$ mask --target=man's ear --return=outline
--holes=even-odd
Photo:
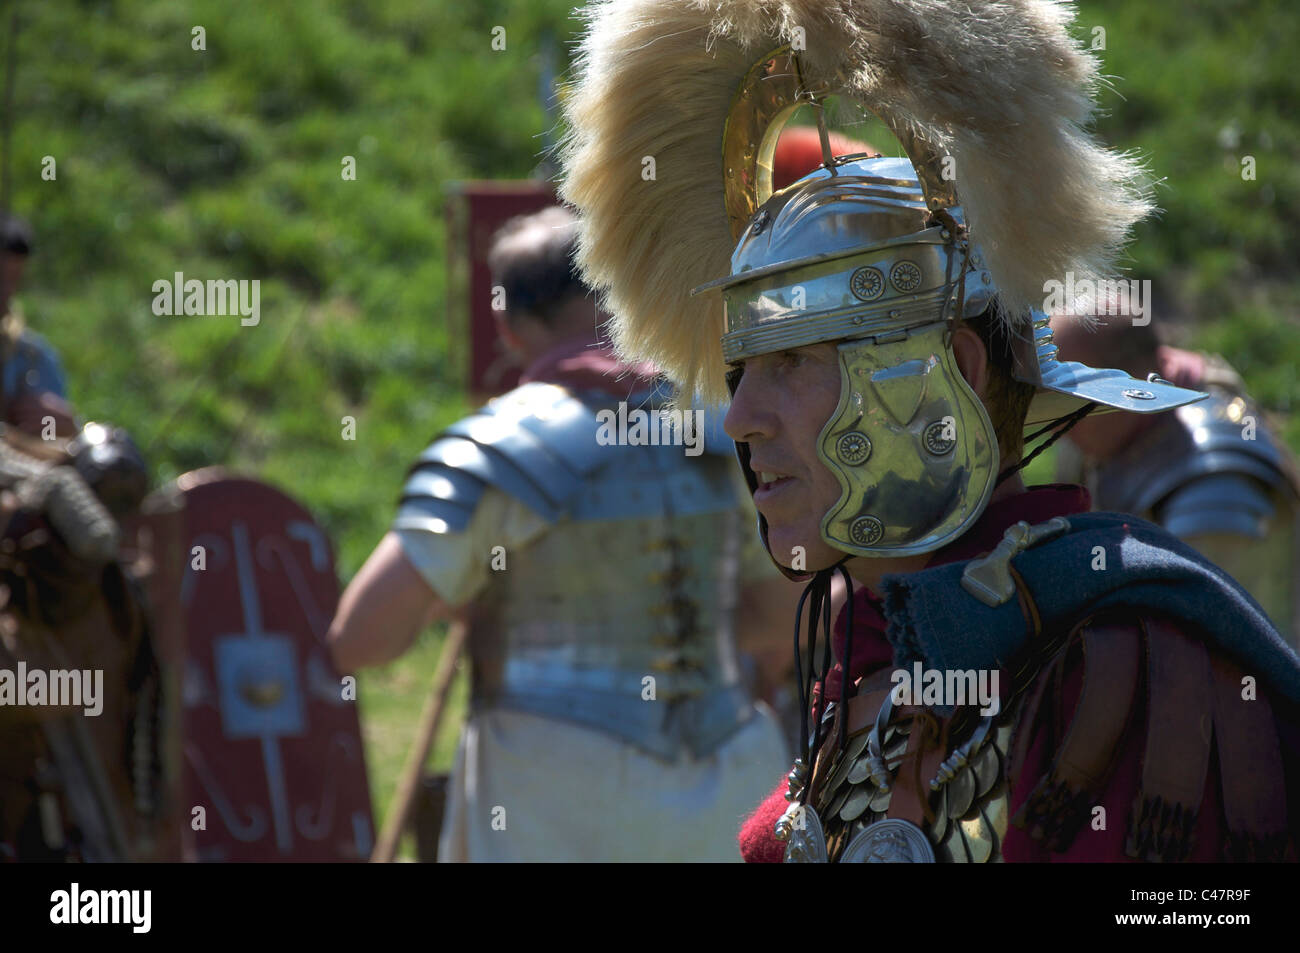
[[[957,366],[965,379],[977,396],[983,399],[988,381],[989,367],[988,352],[979,335],[969,327],[961,326],[953,334],[952,347]]]

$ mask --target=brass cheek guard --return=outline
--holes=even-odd
[[[943,322],[915,329],[845,342],[838,346],[841,374],[841,403],[818,435],[817,455],[839,482],[842,496],[821,521],[821,535],[833,547],[860,556],[908,556],[934,551],[964,533],[983,510],[994,488],[999,461],[996,433],[984,407],[961,374],[945,341]]]

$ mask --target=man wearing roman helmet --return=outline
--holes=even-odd
[[[731,396],[726,424],[760,515],[759,534],[786,575],[810,580],[795,632],[807,746],[790,773],[741,830],[741,852],[748,860],[1043,861],[1294,859],[1297,820],[1284,781],[1296,758],[1300,664],[1254,600],[1224,572],[1159,528],[1134,517],[1092,512],[1080,486],[1026,487],[1020,473],[1031,457],[1091,412],[1162,413],[1205,396],[1169,383],[1058,360],[1042,304],[1047,281],[1104,277],[1133,225],[1151,210],[1137,166],[1087,134],[1097,64],[1069,35],[1067,7],[1042,0],[948,3],[890,0],[610,0],[590,6],[578,80],[568,97],[563,193],[584,219],[580,258],[589,281],[606,292],[623,354],[653,360],[703,400]],[[770,160],[783,123],[800,104],[819,110],[829,96],[855,98],[895,135],[906,157],[834,156],[825,132],[822,168],[774,193]],[[854,596],[832,628],[826,594],[835,573],[851,580]],[[912,670],[936,673],[946,693],[900,692]],[[951,690],[987,674],[997,696],[975,704]]]

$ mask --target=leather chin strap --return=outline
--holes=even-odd
[[[1012,464],[999,473],[995,485],[995,489],[1004,481],[1026,467],[1040,454],[1046,450],[1089,414],[1099,406],[1095,403],[1091,402],[1072,413],[1057,419],[1024,438],[1024,443],[1027,444],[1056,428],[1060,428],[1057,432],[1027,455],[1022,454],[1022,458],[1016,463]]]
[[[847,739],[848,720],[843,716],[850,694],[853,630],[854,626],[853,611],[852,580],[843,564],[850,556],[846,555],[833,566],[816,572],[802,594],[796,613],[794,636],[796,680],[800,693],[801,737],[806,746],[802,759],[803,765],[812,767],[824,740],[822,730],[826,705],[826,681],[834,661],[832,648],[831,589],[835,571],[840,573],[847,587],[845,656],[841,665],[839,712],[835,722],[838,727],[839,743],[842,748]],[[808,671],[805,677],[801,656],[803,607],[809,601],[808,625],[810,633],[807,660]],[[815,682],[821,682],[822,690],[813,719],[813,731],[809,732],[808,720],[812,703],[812,689]],[[819,670],[816,659],[819,621],[825,634],[821,665]],[[807,784],[804,788],[806,802],[813,785]]]

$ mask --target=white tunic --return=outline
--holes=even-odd
[[[449,789],[439,848],[439,861],[740,861],[736,837],[743,820],[788,769],[789,752],[772,711],[759,702],[756,716],[706,758],[694,759],[685,750],[671,764],[648,754],[612,735],[536,715],[493,709],[470,716],[463,730]],[[546,530],[548,523],[496,488],[487,487],[465,532],[440,534],[411,530],[398,530],[406,556],[444,601],[458,606],[470,601],[487,582],[493,547],[521,548]]]

